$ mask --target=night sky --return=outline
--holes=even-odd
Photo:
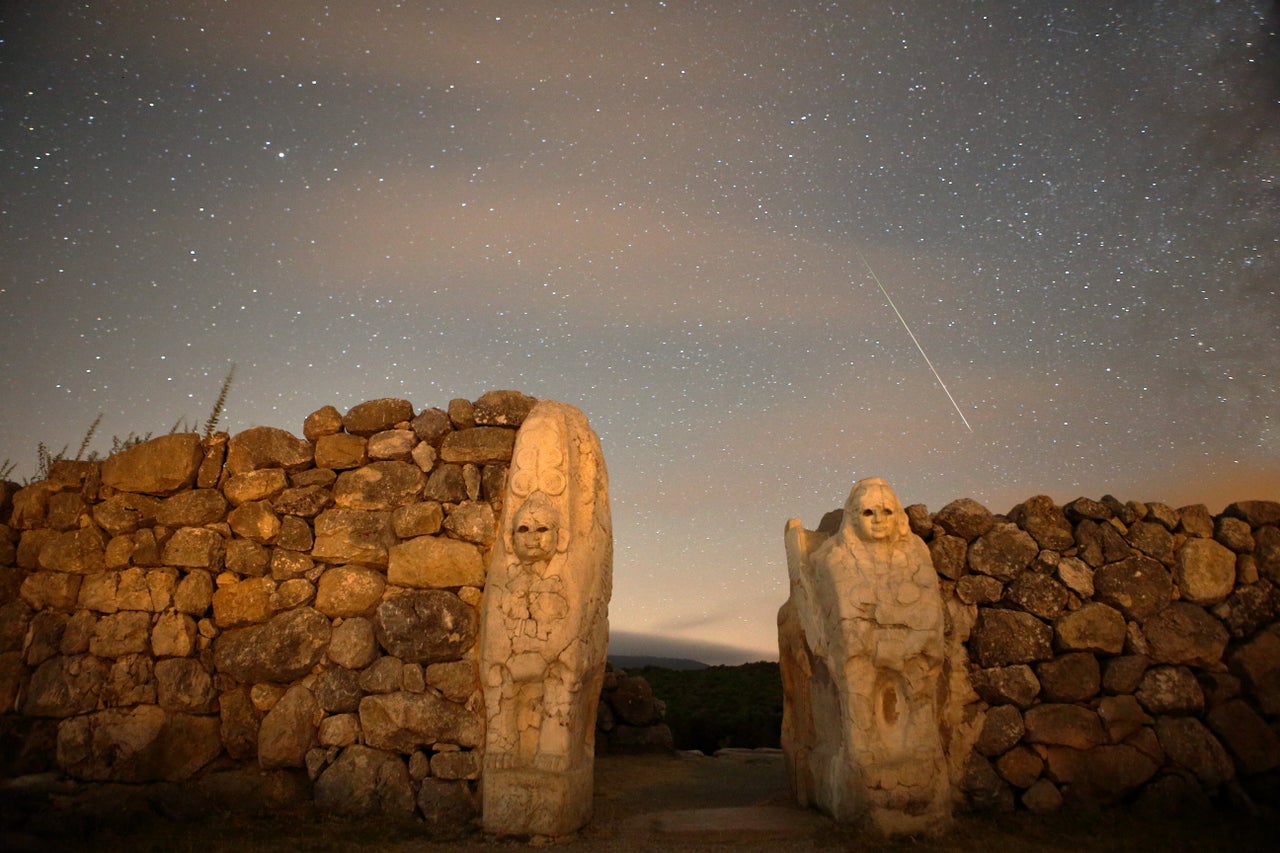
[[[782,525],[797,515],[811,528],[865,475],[888,478],[906,505],[973,497],[998,513],[1035,494],[1222,506],[1235,499],[1280,498],[1280,40],[1272,2],[1043,4],[1039,2],[701,2],[57,2],[8,2],[0,15],[0,358],[4,379],[0,448],[20,479],[34,475],[37,441],[73,454],[95,416],[104,414],[91,449],[109,451],[112,437],[202,426],[232,362],[237,369],[220,429],[275,425],[299,435],[310,411],[394,395],[424,408],[507,388],[578,405],[601,437],[610,471],[615,540],[614,650],[634,651],[636,633],[704,644],[675,650],[715,663],[776,656],[775,612],[788,595]],[[928,362],[875,282],[878,276]]]

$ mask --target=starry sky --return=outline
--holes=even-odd
[[[438,2],[258,0],[7,2],[0,13],[0,452],[18,479],[34,475],[37,441],[73,453],[100,412],[92,450],[109,451],[112,437],[202,426],[232,362],[237,369],[220,428],[276,425],[299,435],[310,411],[394,395],[423,408],[508,387],[580,406],[601,437],[610,471],[615,550],[614,650],[655,649],[723,664],[776,656],[775,613],[788,594],[782,525],[795,516],[813,528],[861,476],[887,477],[906,505],[973,497],[998,513],[1035,494],[1207,504],[1280,496],[1280,187],[1280,18],[1274,3],[741,2]]]

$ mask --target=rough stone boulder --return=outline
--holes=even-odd
[[[355,563],[382,566],[387,564],[388,550],[396,541],[391,521],[391,513],[387,511],[370,511],[337,508],[324,511],[315,518],[315,536],[311,557],[326,563]]]
[[[1085,707],[1072,704],[1049,703],[1037,705],[1027,710],[1024,715],[1026,730],[1025,741],[1034,743],[1065,746],[1080,750],[1089,749],[1105,743],[1107,739],[1098,715]]]
[[[1267,715],[1280,715],[1280,626],[1273,625],[1229,654],[1228,663],[1230,670],[1241,678],[1248,693],[1255,699],[1258,710]]]
[[[1156,663],[1184,664],[1211,669],[1221,661],[1229,638],[1227,630],[1220,621],[1195,604],[1178,600],[1170,604],[1143,622],[1142,629],[1147,641],[1150,656]]]
[[[291,682],[303,677],[321,660],[330,640],[331,628],[329,620],[315,609],[305,607],[278,614],[264,624],[229,630],[218,637],[214,644],[214,659],[216,668],[242,682]]]
[[[974,571],[1005,581],[1012,580],[1025,570],[1039,552],[1039,547],[1033,538],[1014,524],[1005,522],[996,524],[971,544],[969,551],[969,564]]]
[[[984,608],[980,612],[972,633],[972,646],[978,663],[985,668],[1045,660],[1052,657],[1052,629],[1038,618],[1025,612]]]
[[[267,713],[262,720],[258,736],[258,762],[263,769],[305,766],[306,752],[316,743],[318,727],[323,717],[323,712],[313,692],[302,685],[292,685]]]
[[[516,431],[497,427],[475,427],[448,433],[441,442],[440,455],[445,462],[460,463],[485,464],[510,460],[515,443]]]
[[[1249,500],[1232,503],[1225,508],[1223,515],[1246,521],[1251,527],[1256,528],[1271,525],[1280,525],[1280,501]]]
[[[414,416],[412,405],[408,400],[397,398],[381,398],[360,403],[350,409],[342,420],[342,425],[346,432],[358,436],[367,437],[379,432],[393,428],[396,424],[411,421]]]
[[[250,428],[232,436],[228,444],[226,463],[226,472],[232,476],[244,474],[256,469],[271,468],[282,468],[286,470],[296,470],[308,467],[313,461],[313,449],[310,442],[296,437],[282,429],[262,426]]]
[[[1007,752],[1019,743],[1026,731],[1022,713],[1016,705],[1002,704],[991,707],[987,712],[984,720],[983,727],[975,744],[975,750],[988,757],[997,757]]]
[[[90,712],[96,708],[99,694],[108,678],[110,668],[108,663],[92,655],[55,656],[45,661],[36,669],[25,692],[20,709],[24,716],[62,718]]]
[[[1032,537],[1041,548],[1057,551],[1064,551],[1074,545],[1073,529],[1064,512],[1053,503],[1052,499],[1046,496],[1035,496],[1020,504],[1009,512],[1009,518]]]
[[[359,702],[359,716],[366,744],[375,748],[407,753],[439,743],[468,747],[479,747],[484,735],[484,721],[478,714],[429,692],[419,694],[401,691],[367,696]]]
[[[1199,714],[1204,708],[1204,692],[1193,674],[1186,666],[1152,666],[1144,672],[1134,694],[1145,710],[1154,715],[1167,714]]]
[[[951,502],[934,515],[934,522],[942,527],[946,532],[967,542],[971,542],[989,531],[996,523],[996,518],[981,504],[969,498],[962,498]]]
[[[92,526],[72,531],[54,534],[39,550],[39,566],[44,569],[80,574],[87,574],[106,570],[106,541],[101,531]]]
[[[1200,721],[1193,717],[1165,716],[1157,719],[1155,726],[1160,746],[1172,762],[1192,772],[1204,788],[1213,789],[1234,777],[1234,766],[1224,747]]]
[[[1099,692],[1101,681],[1100,667],[1095,656],[1087,652],[1072,652],[1037,664],[1036,672],[1041,684],[1043,700],[1049,702],[1086,702]]]
[[[355,510],[391,510],[414,501],[422,495],[425,484],[424,475],[416,465],[401,461],[378,461],[340,474],[333,488],[333,499],[336,506]]]
[[[1040,692],[1040,683],[1031,667],[1025,664],[1009,665],[976,670],[971,675],[972,685],[976,693],[990,705],[1012,704],[1020,708],[1030,707]]]
[[[222,751],[218,718],[169,713],[154,705],[141,705],[126,709],[110,709],[65,720],[59,727],[57,742],[58,764],[71,776],[84,780],[122,782],[182,781],[189,778],[215,758]]]
[[[405,661],[423,664],[459,660],[476,642],[479,626],[479,616],[475,609],[450,592],[432,589],[403,592],[387,598],[378,606],[373,619],[378,642],[392,655]]]
[[[538,399],[517,391],[496,390],[487,392],[475,401],[473,408],[476,426],[490,426],[519,427],[536,404]]]
[[[454,588],[462,586],[483,586],[486,570],[482,556],[475,544],[433,536],[419,536],[390,548],[387,578],[390,583],[412,588]]]
[[[1172,580],[1169,573],[1159,562],[1144,556],[1132,556],[1121,561],[1104,566],[1095,572],[1094,579],[1097,600],[1117,608],[1129,619],[1140,621],[1152,615],[1171,601],[1173,594]]]
[[[1123,651],[1126,634],[1126,623],[1121,613],[1110,606],[1096,602],[1089,602],[1078,609],[1065,614],[1054,622],[1055,644],[1063,651],[1084,651],[1115,655]]]
[[[387,580],[379,571],[359,566],[339,566],[324,571],[318,582],[315,603],[315,608],[331,618],[366,615],[372,613],[382,599]]]
[[[102,483],[119,491],[155,495],[168,495],[194,484],[203,458],[203,452],[200,437],[196,434],[171,434],[146,441],[111,456],[102,463],[101,470]]]
[[[1070,591],[1060,583],[1047,575],[1025,571],[1008,584],[1003,596],[1005,601],[1044,620],[1052,621],[1062,613],[1070,598]]]
[[[1231,593],[1236,581],[1236,557],[1231,551],[1214,540],[1206,539],[1188,539],[1176,553],[1175,577],[1183,598],[1196,604],[1209,605],[1221,602]]]
[[[315,782],[315,802],[318,809],[324,812],[349,816],[395,816],[406,817],[414,811],[415,798],[408,770],[402,757],[391,752],[354,744],[346,747],[334,762],[324,769]]]

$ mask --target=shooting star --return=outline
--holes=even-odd
[[[971,434],[973,430],[954,398],[919,342],[878,277],[861,251],[857,251],[860,259],[922,356],[942,389],[948,398],[967,429]]]

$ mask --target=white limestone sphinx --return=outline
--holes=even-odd
[[[593,791],[594,739],[597,706],[603,679],[608,634],[607,607],[611,592],[612,538],[605,465],[599,442],[579,409],[544,399],[533,408],[517,434],[505,495],[499,536],[492,551],[484,595],[479,659],[487,717],[482,795],[482,818],[485,831],[499,835],[562,836],[578,830],[591,819]]]
[[[832,535],[805,529],[798,518],[789,520],[785,532],[791,595],[778,614],[780,658],[784,688],[783,746],[794,795],[801,806],[815,807],[844,823],[867,823],[885,834],[931,834],[943,830],[950,821],[953,793],[942,727],[950,680],[942,598],[928,549],[910,530],[907,515],[888,484],[877,477],[856,482],[845,504],[839,529]]]

